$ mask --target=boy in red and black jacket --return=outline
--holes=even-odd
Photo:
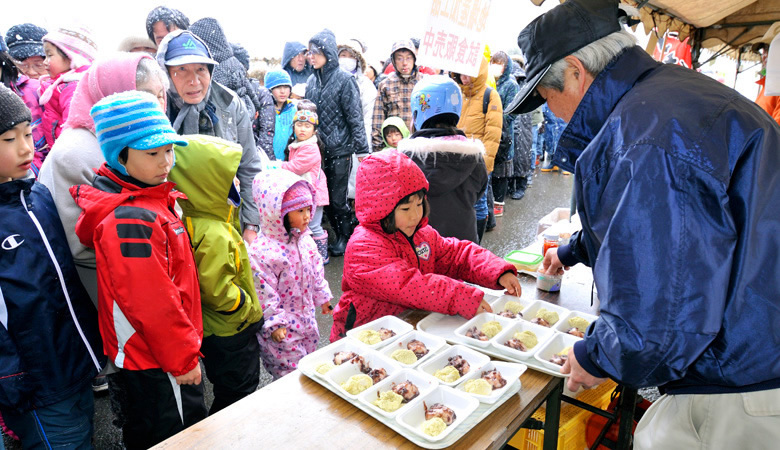
[[[201,308],[197,270],[188,235],[174,208],[175,199],[179,194],[172,191],[174,184],[165,180],[174,162],[173,144],[188,145],[176,135],[154,97],[145,93],[130,91],[109,96],[97,103],[90,112],[95,122],[96,132],[106,162],[98,171],[93,186],[82,185],[71,187],[71,193],[83,212],[76,226],[76,232],[83,244],[95,248],[97,262],[99,323],[105,351],[120,370],[118,377],[128,396],[122,409],[127,419],[122,431],[126,448],[148,448],[202,419],[206,413],[198,358],[203,334]]]

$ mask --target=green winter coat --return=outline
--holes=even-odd
[[[381,126],[381,135],[385,146],[382,150],[390,149],[395,147],[390,147],[385,138],[385,129],[389,126],[393,126],[399,129],[404,139],[408,138],[410,136],[410,132],[408,128],[404,122],[401,118],[396,116],[392,116],[384,120]]]
[[[187,196],[187,200],[178,200],[183,212],[182,219],[190,236],[198,271],[202,304],[204,336],[232,336],[262,319],[263,313],[255,290],[247,251],[241,233],[237,208],[227,201],[242,154],[242,146],[215,137],[203,135],[184,136],[190,145],[184,147],[175,146],[175,165],[170,172],[168,179],[176,184],[176,188]]]

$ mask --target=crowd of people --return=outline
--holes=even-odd
[[[108,389],[126,448],[148,448],[257,390],[261,363],[275,380],[295,370],[302,357],[316,349],[320,334],[315,314],[334,315],[330,341],[342,339],[349,329],[411,308],[469,317],[492,310],[477,285],[521,295],[515,267],[478,245],[511,200],[522,200],[535,168],[575,175],[577,201],[583,227],[568,244],[546,254],[542,271],[556,274],[579,262],[592,267],[601,302],[601,317],[568,355],[569,387],[592,386],[607,376],[632,386],[660,386],[667,393],[644,418],[635,441],[640,448],[665,448],[692,435],[657,431],[676,428],[683,398],[707,418],[705,399],[717,399],[720,418],[764,436],[780,402],[780,375],[764,344],[748,335],[756,320],[777,320],[778,269],[776,226],[778,125],[752,102],[695,72],[654,63],[623,30],[615,0],[570,0],[533,21],[518,37],[528,65],[504,51],[485,51],[476,77],[417,65],[417,40],[398,39],[383,65],[366,59],[362,41],[338,38],[327,28],[303,42],[280,44],[282,65],[259,80],[248,77],[249,53],[231,41],[217,19],[208,17],[191,23],[183,12],[161,6],[148,13],[146,35],[125,38],[117,52],[100,51],[88,28],[64,25],[51,32],[31,23],[12,26],[0,43],[0,200],[3,212],[0,275],[0,414],[4,433],[31,447],[91,447],[94,389]],[[344,257],[343,294],[336,304],[323,272],[331,257]],[[214,403],[206,409],[200,362],[214,387]],[[669,120],[669,111],[679,111],[680,120]],[[770,344],[780,340],[770,329]]]

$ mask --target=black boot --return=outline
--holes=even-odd
[[[330,246],[330,252],[332,256],[343,256],[353,228],[352,226],[351,217],[339,217],[337,224],[338,232],[336,241]]]
[[[510,197],[514,200],[520,200],[524,197],[527,186],[527,177],[521,177],[516,179],[516,188]]]
[[[481,244],[481,241],[485,231],[487,220],[487,218],[483,219],[481,219],[477,220],[477,224],[478,240],[477,244]]]

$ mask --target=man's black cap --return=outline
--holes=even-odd
[[[526,59],[527,81],[504,112],[506,113],[521,114],[529,112],[542,105],[546,100],[535,90],[538,84],[550,68],[552,64],[597,40],[620,30],[618,0],[568,0],[532,21],[519,35],[518,44]]]

